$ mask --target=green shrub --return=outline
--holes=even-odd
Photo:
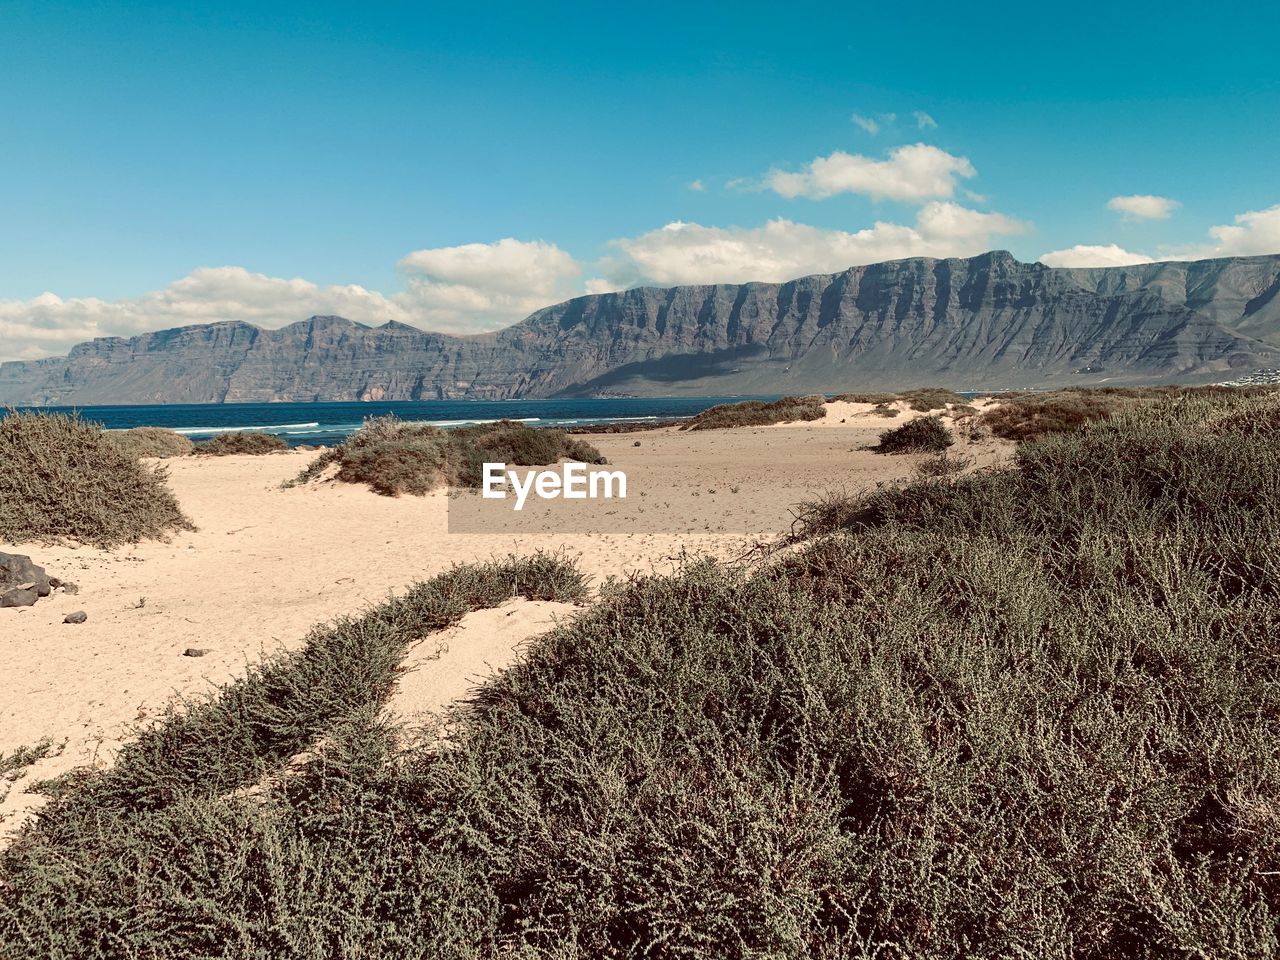
[[[75,540],[106,548],[147,539],[162,539],[172,530],[194,529],[167,486],[164,467],[143,465],[126,453],[100,426],[65,415],[10,411],[0,419],[0,540],[11,542]]]
[[[138,427],[127,430],[109,433],[110,438],[128,455],[135,458],[169,458],[189,455],[194,449],[194,443],[187,437],[170,429],[155,427]]]
[[[1280,622],[1280,435],[1215,427],[1231,416],[1266,420],[1271,408],[1249,400],[1190,398],[1122,412],[1102,424],[1022,445],[1013,468],[826,498],[791,549],[755,569],[696,562],[669,576],[637,576],[543,639],[432,732],[394,731],[371,708],[394,675],[395,651],[469,604],[509,593],[476,577],[341,626],[342,636],[307,645],[328,652],[276,695],[230,696],[216,718],[161,729],[122,755],[116,769],[77,786],[0,857],[0,953],[9,956],[397,956],[1008,958],[1271,957],[1280,951],[1280,666],[1275,639]],[[256,797],[227,792],[275,768],[303,742],[313,745],[309,762]]]
[[[261,455],[288,450],[288,443],[279,436],[255,431],[224,432],[195,446],[194,454],[204,456]]]
[[[901,426],[881,433],[879,439],[879,444],[874,448],[878,453],[895,454],[944,451],[954,443],[950,432],[938,416],[914,418]]]
[[[685,421],[681,426],[680,430],[697,430],[769,425],[788,422],[810,421],[826,417],[825,398],[819,395],[804,397],[787,397],[771,402],[751,400],[738,403],[717,405]]]
[[[392,416],[368,419],[361,429],[340,444],[324,452],[290,483],[306,483],[321,477],[327,468],[337,464],[336,480],[367,484],[379,494],[394,496],[404,493],[421,495],[443,486],[480,487],[483,462],[501,462],[519,466],[549,465],[564,459],[600,465],[606,461],[595,447],[560,430],[539,428],[508,420],[445,431],[428,424],[405,423]]]

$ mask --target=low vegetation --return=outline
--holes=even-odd
[[[942,478],[954,476],[962,473],[973,464],[973,458],[965,455],[952,455],[947,452],[942,452],[925,457],[915,464],[913,472],[916,477],[923,478]]]
[[[288,450],[288,443],[279,436],[256,431],[238,431],[218,434],[212,438],[197,445],[194,450],[194,454],[203,456],[262,455]]]
[[[882,432],[879,436],[879,444],[873,448],[876,452],[888,454],[927,453],[940,453],[955,443],[951,433],[937,415],[925,417],[917,417],[896,428]]]
[[[928,412],[938,409],[945,409],[949,404],[963,405],[967,403],[965,398],[951,390],[935,387],[925,387],[895,393],[859,392],[841,394],[831,398],[836,401],[855,403],[868,403],[883,406],[905,401],[910,410],[918,412]]]
[[[714,406],[682,423],[680,430],[699,430],[754,426],[763,426],[781,423],[811,421],[826,417],[825,398],[820,395],[803,397],[787,397],[771,402],[753,400]]]
[[[1084,424],[1108,420],[1119,412],[1139,407],[1150,407],[1175,401],[1218,400],[1229,402],[1245,399],[1274,397],[1280,394],[1277,388],[1264,387],[1240,388],[1214,386],[1196,387],[1163,386],[1140,388],[1073,388],[1040,393],[1016,392],[997,394],[992,398],[1001,402],[981,415],[980,422],[1000,438],[1022,442],[1055,433],[1072,431]]]
[[[155,458],[164,459],[189,455],[194,449],[194,443],[187,437],[170,429],[155,427],[138,427],[127,430],[109,433],[110,438],[128,455],[135,458]]]
[[[792,548],[753,568],[704,562],[610,586],[597,604],[540,640],[437,730],[418,734],[392,728],[377,714],[405,645],[465,610],[533,584],[532,595],[580,595],[581,582],[560,564],[431,583],[365,616],[318,631],[287,670],[266,669],[145,733],[110,770],[74,786],[0,858],[0,954],[17,957],[361,956],[977,958],[1258,958],[1280,953],[1280,667],[1275,638],[1280,627],[1280,439],[1275,402],[1249,397],[1168,398],[1020,446],[1012,468],[909,483],[805,505]],[[262,793],[244,793],[307,745],[312,759]]]
[[[595,447],[560,430],[537,428],[511,420],[447,430],[425,424],[407,423],[392,416],[368,419],[360,430],[316,458],[291,484],[307,483],[319,478],[335,465],[337,481],[366,484],[382,495],[396,496],[405,493],[420,495],[445,486],[478,488],[481,484],[483,462],[497,462],[522,466],[545,465],[567,460],[598,464],[606,461]]]
[[[0,418],[0,541],[15,542],[74,540],[106,548],[147,539],[162,539],[174,530],[193,529],[167,486],[164,467],[142,465],[98,425],[67,415],[10,411]]]

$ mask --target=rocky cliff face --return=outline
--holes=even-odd
[[[894,261],[784,283],[646,288],[579,298],[547,308],[496,334],[455,338],[394,323],[372,328],[336,317],[317,317],[274,331],[234,321],[82,343],[65,358],[0,364],[0,402],[37,404],[538,397],[555,395],[781,393],[903,386],[935,382],[959,388],[1216,380],[1280,363],[1280,255],[1112,268],[1060,269],[1018,262],[1009,253],[995,252],[968,259]]]

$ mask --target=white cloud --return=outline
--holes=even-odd
[[[1109,209],[1122,213],[1128,218],[1149,220],[1156,219],[1167,219],[1180,204],[1175,200],[1169,198],[1151,195],[1130,195],[1113,197],[1107,203]]]
[[[850,120],[866,132],[873,136],[877,135],[880,130],[880,124],[875,120],[855,113],[851,116]]]
[[[600,265],[614,289],[643,283],[659,285],[728,283],[754,280],[779,282],[808,274],[838,272],[851,266],[914,256],[969,256],[991,248],[993,238],[1024,232],[1026,225],[1005,215],[971,210],[950,202],[932,202],[920,209],[915,226],[879,222],[857,233],[822,229],[778,218],[756,228],[716,227],[678,221],[637,237],[614,241],[615,254]]]
[[[1192,260],[1226,257],[1280,254],[1280,204],[1263,210],[1246,212],[1236,216],[1232,224],[1212,226],[1208,231],[1213,242],[1204,244],[1161,247],[1161,259]],[[1068,267],[1121,266],[1155,262],[1151,256],[1126,250],[1115,244],[1078,245],[1044,254],[1039,260],[1049,266]],[[1118,198],[1162,200],[1164,198],[1144,198]]]
[[[917,202],[940,197],[950,197],[955,193],[957,177],[969,178],[977,174],[969,159],[955,156],[934,146],[919,143],[894,148],[886,160],[876,160],[865,156],[836,151],[825,157],[818,157],[802,172],[771,171],[765,178],[765,185],[786,198],[803,197],[821,199],[844,193],[861,194],[872,198]]]
[[[1070,248],[1046,253],[1038,259],[1047,266],[1072,268],[1081,267],[1093,267],[1124,266],[1154,262],[1152,258],[1141,254],[1128,251],[1114,244],[1106,245],[1077,245]]]
[[[688,184],[689,189],[696,192],[701,192],[705,190],[705,183],[700,179],[695,179]]]
[[[1242,256],[1280,253],[1280,204],[1262,210],[1246,212],[1235,217],[1233,224],[1213,226],[1207,231],[1214,239],[1214,243],[1183,251],[1184,255],[1196,258]]]
[[[930,115],[923,111],[914,111],[913,116],[916,121],[917,129],[936,129],[938,125],[935,119]]]
[[[94,298],[66,298],[48,292],[27,301],[12,300],[0,301],[0,359],[26,358],[61,353],[76,343],[102,336],[127,336],[156,329],[223,320],[242,320],[265,326],[278,326],[319,313],[337,314],[363,322],[384,322],[388,319],[404,319],[403,310],[378,293],[356,285],[322,286],[300,279],[273,278],[237,267],[202,268],[160,290],[129,299],[111,301]]]
[[[48,292],[29,300],[0,300],[0,360],[33,358],[65,353],[74,344],[102,336],[125,336],[172,327],[225,320],[246,321],[262,327],[278,327],[314,316],[330,314],[373,325],[394,320],[437,331],[467,333],[499,328],[523,318],[536,309],[582,293],[582,266],[554,244],[506,239],[488,244],[475,244],[413,251],[399,262],[406,289],[390,296],[356,285],[319,285],[306,280],[275,278],[236,267],[201,268],[159,290],[128,299],[66,298]]]

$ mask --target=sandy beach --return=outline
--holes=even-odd
[[[32,783],[80,766],[108,763],[136,725],[155,719],[171,704],[228,681],[273,651],[299,647],[312,625],[354,613],[454,564],[540,549],[566,551],[595,582],[651,569],[670,570],[690,553],[736,558],[759,540],[787,532],[797,503],[835,488],[865,488],[909,476],[919,456],[882,456],[865,449],[887,427],[904,423],[911,413],[890,419],[872,413],[869,404],[831,403],[824,419],[802,424],[690,432],[671,430],[585,437],[628,476],[630,493],[608,533],[559,533],[555,516],[544,517],[537,527],[462,534],[448,532],[449,493],[388,498],[357,485],[325,482],[285,490],[281,485],[317,455],[313,452],[169,460],[170,486],[199,530],[110,552],[87,547],[24,545],[2,548],[29,555],[51,575],[80,585],[78,595],[56,592],[32,608],[0,610],[0,668],[8,688],[0,714],[0,751],[52,738],[62,751],[30,766],[0,802],[0,834],[11,834],[45,799],[26,790]],[[518,656],[521,644],[574,612],[571,604],[516,602],[472,614],[437,643],[414,650],[391,709],[406,719],[442,708]],[[1013,445],[991,439],[955,447],[980,467],[1007,459]],[[62,623],[73,610],[87,613],[80,626]],[[190,648],[208,651],[202,656],[183,655]]]

